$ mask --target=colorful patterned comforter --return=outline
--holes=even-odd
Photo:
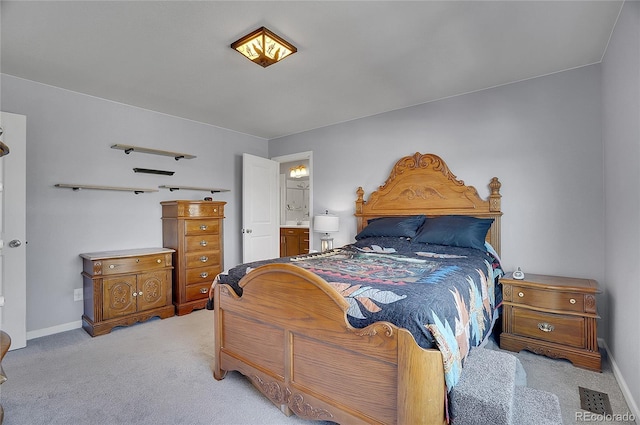
[[[500,292],[497,288],[497,279],[503,272],[495,255],[475,249],[415,243],[403,238],[378,237],[365,239],[328,252],[256,262],[240,265],[218,276],[217,282],[230,284],[240,296],[242,289],[237,285],[242,277],[258,266],[276,262],[288,262],[316,273],[342,294],[349,304],[348,319],[352,326],[361,328],[378,321],[387,321],[410,331],[419,345],[424,348],[436,347],[443,353],[446,385],[449,390],[458,382],[464,360],[472,347],[479,345],[490,332]]]

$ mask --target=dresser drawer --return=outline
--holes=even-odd
[[[189,253],[201,251],[212,251],[220,249],[220,239],[219,235],[203,234],[205,235],[191,236],[185,236],[185,252]]]
[[[184,220],[185,224],[185,235],[215,234],[220,234],[220,221],[217,219],[211,220],[199,219],[197,220]]]
[[[223,210],[222,206],[214,204],[204,203],[190,203],[187,205],[179,205],[179,213],[180,216],[197,217],[223,217]],[[185,207],[182,210],[180,207]]]
[[[512,285],[512,302],[518,304],[522,304],[533,307],[557,310],[565,312],[584,312],[584,295],[579,293],[554,291],[530,288]]]
[[[211,282],[206,283],[191,285],[186,286],[186,302],[194,301],[207,298],[209,290],[211,286]]]
[[[189,268],[205,267],[208,266],[219,265],[220,258],[220,254],[218,250],[213,251],[203,252],[197,252],[185,255],[186,261],[186,267]]]
[[[160,254],[156,255],[144,256],[137,257],[115,258],[102,260],[102,275],[111,275],[123,273],[135,273],[135,272],[171,266],[171,255]]]
[[[514,307],[512,310],[513,334],[580,348],[585,348],[585,318],[577,316],[568,316],[546,313]]]
[[[202,267],[194,269],[187,269],[186,274],[186,284],[189,285],[206,282],[209,284],[211,284],[213,280],[221,270],[219,266],[214,266],[212,267]]]

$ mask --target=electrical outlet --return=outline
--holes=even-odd
[[[77,288],[79,289],[74,289],[74,301],[79,301],[83,300],[83,289],[81,288]]]

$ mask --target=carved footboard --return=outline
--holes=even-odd
[[[287,415],[294,414],[307,419],[326,420],[346,424],[443,424],[445,420],[445,388],[442,357],[439,351],[421,349],[408,331],[386,322],[379,322],[362,329],[351,328],[346,318],[348,302],[325,281],[307,270],[288,264],[271,264],[255,269],[241,281],[244,296],[238,297],[229,286],[220,284],[215,286],[215,345],[216,355],[214,377],[219,380],[224,378],[227,371],[236,370],[248,377],[256,387]]]

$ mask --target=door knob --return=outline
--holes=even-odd
[[[11,240],[8,245],[12,248],[16,248],[22,245],[22,242],[20,240],[16,239],[12,240]]]

